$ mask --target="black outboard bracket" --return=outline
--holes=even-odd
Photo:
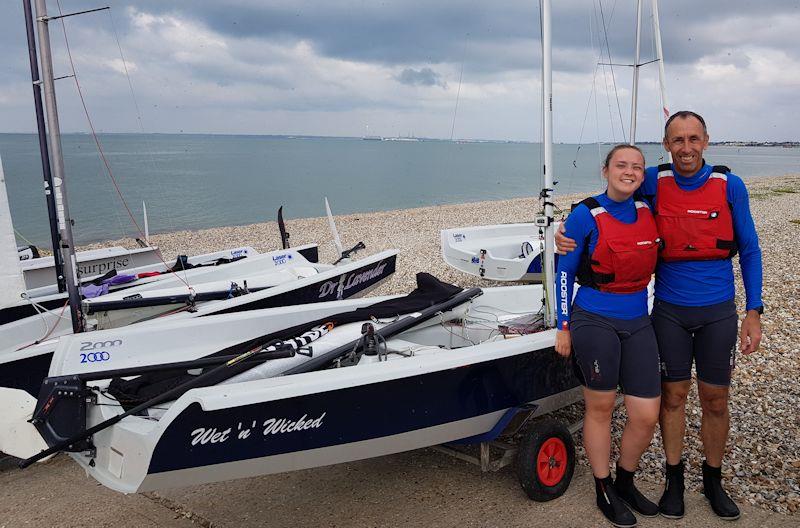
[[[86,382],[77,375],[46,378],[43,382],[31,423],[35,426],[48,445],[53,445],[74,436],[86,428],[86,407],[87,399],[93,395],[86,387]],[[85,439],[69,446],[68,451],[77,452],[85,451],[92,448],[91,439]]]

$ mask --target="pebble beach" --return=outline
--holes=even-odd
[[[797,514],[800,509],[800,302],[800,178],[800,174],[746,180],[751,198],[751,208],[760,237],[764,266],[763,298],[766,310],[762,318],[764,336],[760,350],[750,356],[738,357],[732,389],[729,450],[723,468],[728,490],[739,500],[778,513]],[[415,273],[426,272],[463,287],[496,285],[456,271],[445,265],[440,255],[439,230],[452,227],[530,221],[538,202],[530,198],[337,216],[336,221],[343,244],[348,247],[363,240],[369,253],[392,248],[400,249],[397,272],[373,294],[407,293],[415,287]],[[242,245],[250,245],[263,252],[280,248],[277,222],[266,223],[152,235],[151,243],[159,246],[167,262],[179,254],[196,254]],[[326,217],[287,220],[291,244],[320,243],[320,261],[331,262],[337,257]],[[700,492],[701,486],[700,466],[703,459],[700,440],[700,409],[694,388],[687,411],[687,489]],[[645,454],[641,466],[642,479],[652,484],[662,484],[663,458],[658,431],[650,448]],[[572,202],[588,195],[558,196],[556,203],[567,212]],[[614,434],[617,447],[625,412],[620,409],[615,413]],[[737,266],[737,299],[743,311],[744,294]],[[589,466],[580,448],[580,465]],[[114,241],[132,248],[132,240]]]

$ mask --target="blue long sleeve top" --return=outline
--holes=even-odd
[[[598,237],[597,225],[588,207],[582,203],[569,215],[565,223],[565,234],[576,241],[577,245],[576,249],[558,258],[556,277],[556,285],[558,316],[558,328],[563,330],[565,322],[569,322],[571,313],[575,278],[583,252],[593,253]],[[633,319],[648,314],[647,289],[632,293],[617,293],[605,292],[583,285],[575,295],[574,304],[587,311],[608,317],[623,319]],[[604,193],[594,197],[615,219],[625,223],[634,223],[637,219],[637,213],[633,198],[617,203]]]
[[[656,272],[655,295],[657,299],[681,306],[706,306],[727,301],[735,298],[735,286],[732,259],[699,261],[659,262]],[[742,178],[728,172],[727,187],[727,200],[731,207],[734,231],[739,253],[739,259],[746,296],[746,309],[753,309],[763,305],[761,296],[763,278],[761,251],[749,205],[749,196]],[[705,164],[697,173],[687,177],[680,174],[673,168],[676,183],[680,189],[689,191],[701,187],[708,179],[712,171],[712,165]],[[657,199],[658,167],[650,167],[646,170],[644,182],[637,193],[637,199],[646,199],[654,210]]]

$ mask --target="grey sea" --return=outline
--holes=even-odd
[[[69,133],[62,137],[70,212],[73,218],[76,243],[83,244],[138,235],[125,206],[142,227],[142,202],[146,203],[150,232],[156,233],[255,223],[275,219],[278,207],[283,205],[286,219],[324,216],[324,197],[328,196],[334,214],[378,211],[529,196],[540,192],[541,145],[531,143],[363,140],[359,138],[328,138],[257,136],[126,134],[100,135],[99,139],[118,188],[113,184],[91,136]],[[20,244],[28,242],[45,247],[50,245],[37,137],[32,134],[0,134],[0,151],[14,224]],[[724,164],[744,178],[800,173],[800,148],[714,146],[706,154],[710,162]],[[609,146],[558,144],[555,149],[556,193],[587,192],[602,188],[598,167]],[[643,145],[648,164],[663,163],[664,152],[659,145]]]

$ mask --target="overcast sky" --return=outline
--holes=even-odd
[[[540,138],[540,26],[538,1],[406,0],[179,1],[60,0],[64,13],[110,4],[112,10],[65,19],[76,70],[96,129],[109,132],[124,131],[358,136],[367,135],[505,139],[535,141]],[[669,109],[692,109],[707,117],[712,139],[797,140],[800,111],[800,0],[661,0],[660,10]],[[633,62],[636,0],[557,0],[553,2],[555,137],[563,142],[620,140],[629,127],[631,68],[596,67],[601,54],[617,63]],[[22,8],[19,0],[0,3],[0,132],[31,132],[35,127]],[[638,140],[658,140],[661,123],[656,64],[641,67]],[[72,79],[57,81],[62,131],[88,131],[88,126]],[[56,76],[70,73],[60,22],[51,22]],[[644,0],[643,62],[654,58],[649,0]],[[48,14],[58,13],[57,3],[51,0]]]

